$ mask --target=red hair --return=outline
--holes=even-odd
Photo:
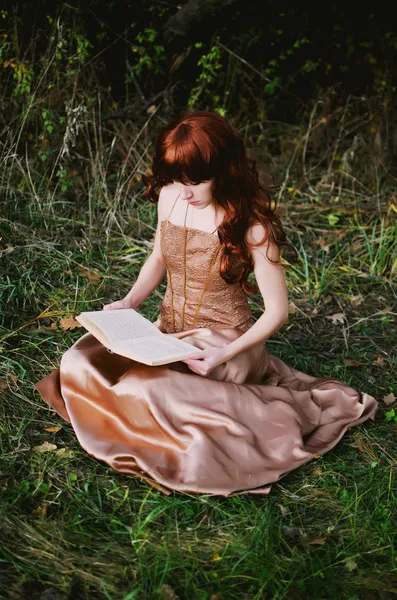
[[[155,140],[151,174],[142,176],[142,180],[147,187],[145,194],[150,201],[158,202],[160,188],[176,180],[185,183],[197,183],[215,178],[213,193],[215,203],[225,209],[225,218],[218,228],[222,252],[220,266],[220,274],[226,283],[232,284],[239,281],[247,294],[258,292],[257,284],[250,285],[246,279],[255,267],[249,249],[258,246],[269,240],[279,248],[283,245],[288,245],[280,219],[275,215],[276,201],[273,206],[269,188],[260,184],[255,160],[247,158],[243,141],[235,129],[217,113],[204,111],[187,112],[172,121],[163,129]],[[257,222],[261,223],[265,230],[265,236],[260,242],[252,243],[244,240],[248,227]],[[271,263],[281,262],[272,260],[268,257]]]

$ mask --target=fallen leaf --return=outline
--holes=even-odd
[[[345,317],[345,313],[336,313],[330,316],[326,316],[327,319],[332,321],[333,324],[342,323],[343,325]]]
[[[362,364],[361,361],[357,360],[349,359],[344,359],[344,363],[345,365],[356,366],[360,366]]]
[[[384,366],[385,362],[382,356],[380,355],[378,355],[376,359],[372,363],[372,365],[382,367]]]
[[[42,444],[37,446],[33,447],[33,450],[37,452],[42,452],[51,451],[57,449],[57,446],[54,444],[44,441]]]
[[[346,228],[346,229],[333,230],[333,234],[337,236],[338,240],[341,240],[345,238],[348,233],[349,230]]]
[[[66,458],[70,458],[74,456],[74,454],[72,450],[64,447],[56,451],[55,454],[57,456],[62,456]]]
[[[363,301],[363,298],[360,293],[359,295],[355,295],[350,297],[349,299],[351,304],[352,304],[356,306],[360,305]]]
[[[179,600],[179,596],[173,590],[170,585],[166,584],[162,584],[161,588],[158,589],[158,593],[160,596],[161,600]]]
[[[317,467],[310,472],[314,475],[319,475],[323,474],[323,471],[321,467]]]
[[[282,505],[278,503],[276,505],[278,506],[283,517],[289,514],[289,510]]]
[[[390,405],[394,403],[396,399],[396,398],[393,392],[391,392],[383,398],[383,402],[387,405]]]
[[[64,330],[72,330],[76,328],[77,327],[81,327],[80,323],[73,318],[75,317],[64,317],[60,319],[60,324],[59,322],[60,327]]]
[[[327,244],[323,238],[320,238],[318,242],[318,243],[323,251],[324,250],[328,255],[330,251],[330,248],[328,244]]]
[[[32,513],[32,514],[37,515],[41,518],[42,518],[46,517],[48,504],[44,504],[43,506],[40,506],[33,510]]]
[[[364,447],[362,442],[360,438],[357,436],[355,441],[356,441],[357,446],[360,451],[364,453],[366,452],[365,447]]]
[[[321,545],[325,543],[327,538],[325,537],[317,537],[319,538],[315,538],[307,540],[306,543],[313,545],[315,544],[317,545]]]
[[[288,312],[290,314],[295,314],[296,312],[296,305],[292,302],[289,303]]]
[[[0,389],[9,389],[12,385],[16,384],[18,380],[18,376],[16,375],[11,375],[4,381],[0,381]]]
[[[357,564],[352,558],[348,558],[346,561],[346,568],[350,571],[351,571],[357,568]]]
[[[392,311],[393,307],[391,306],[389,306],[380,311],[378,311],[382,314]]]
[[[92,280],[97,280],[101,279],[101,275],[88,270],[81,266],[79,271],[81,276],[82,275],[85,276]]]
[[[48,432],[57,432],[62,429],[61,428],[60,426],[55,426],[51,427],[45,427],[42,429]]]

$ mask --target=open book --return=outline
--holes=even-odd
[[[197,350],[195,346],[161,332],[153,323],[132,308],[114,310],[83,312],[76,316],[76,320],[82,325],[107,348],[109,352],[112,352],[151,366],[160,365],[186,359]]]

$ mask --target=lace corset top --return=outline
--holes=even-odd
[[[194,328],[208,327],[217,328],[240,328],[246,330],[253,324],[253,319],[248,303],[247,296],[239,282],[232,284],[227,284],[219,274],[221,253],[219,251],[212,267],[207,287],[202,300]],[[167,219],[161,222],[161,243],[164,260],[167,267],[167,287],[160,310],[159,329],[165,333],[182,332],[182,311],[184,299],[184,226],[174,224]],[[183,330],[191,329],[192,324],[199,300],[206,282],[213,254],[220,242],[217,234],[191,228],[186,228],[187,232],[186,245],[186,292]],[[175,328],[173,328],[172,301],[174,306]]]

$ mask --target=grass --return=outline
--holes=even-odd
[[[287,124],[278,130],[284,144],[297,151],[275,156],[263,155],[252,125],[250,140],[261,170],[267,165],[282,180],[280,206],[288,236],[300,252],[296,260],[290,259],[287,277],[292,311],[288,323],[268,341],[268,350],[300,370],[321,377],[336,377],[376,397],[380,404],[376,419],[349,430],[334,450],[290,473],[266,497],[240,496],[229,498],[173,493],[166,497],[141,480],[116,473],[85,453],[77,443],[72,428],[44,404],[32,385],[59,365],[62,354],[84,333],[81,329],[63,329],[62,318],[100,308],[102,304],[123,296],[130,288],[152,247],[157,207],[143,201],[138,177],[147,166],[150,149],[147,138],[153,131],[151,117],[142,123],[104,126],[97,117],[95,105],[81,115],[84,121],[65,174],[57,178],[61,141],[50,140],[51,160],[39,162],[32,147],[19,145],[29,114],[1,147],[0,202],[1,262],[0,363],[1,475],[0,532],[0,597],[10,599],[70,600],[93,598],[103,600],[162,599],[169,600],[354,599],[387,599],[397,595],[396,528],[397,423],[383,398],[397,391],[396,338],[396,302],[397,238],[394,182],[374,180],[372,166],[350,177],[333,166],[342,141],[339,135],[334,149],[328,150],[332,165],[306,168],[305,160],[316,162],[308,128],[299,139],[296,127],[286,141]],[[156,320],[165,288],[163,283],[139,308],[150,320]],[[263,310],[260,295],[248,298],[255,319]],[[44,453],[36,450],[44,441],[57,446]],[[317,136],[316,147],[323,158],[328,153]],[[268,135],[271,124],[263,122],[257,133]],[[120,162],[117,146],[125,159]]]
[[[385,264],[395,264],[394,224],[372,220],[368,226],[357,224],[353,213],[345,212],[337,229],[329,228],[320,211],[311,211],[312,219],[306,213],[304,231],[297,233],[304,250],[287,275],[293,311],[286,326],[268,342],[269,350],[297,368],[316,375],[337,377],[376,396],[381,405],[375,421],[350,430],[332,451],[283,478],[266,498],[243,496],[230,499],[174,493],[166,497],[139,480],[120,475],[85,454],[76,441],[71,427],[44,406],[32,384],[58,365],[62,353],[83,333],[80,329],[62,330],[59,319],[125,294],[150,250],[154,210],[143,202],[136,211],[142,239],[111,230],[109,243],[104,243],[101,225],[92,221],[89,235],[84,213],[77,218],[37,210],[36,206],[1,219],[2,234],[8,245],[2,264],[1,390],[2,470],[0,591],[6,598],[108,598],[114,600],[136,598],[254,599],[267,598],[385,598],[397,593],[395,537],[396,485],[396,422],[386,420],[382,398],[396,389],[395,326],[395,290],[385,271]],[[147,318],[156,318],[165,285],[141,306]],[[33,450],[44,441],[57,445],[55,451],[40,453]],[[260,297],[249,298],[255,317],[262,312]],[[339,313],[346,315],[342,323],[325,318]],[[59,425],[58,432],[48,432],[43,428]],[[328,251],[317,242],[324,237]],[[150,228],[140,220],[143,213]],[[344,360],[357,360],[355,367]]]

